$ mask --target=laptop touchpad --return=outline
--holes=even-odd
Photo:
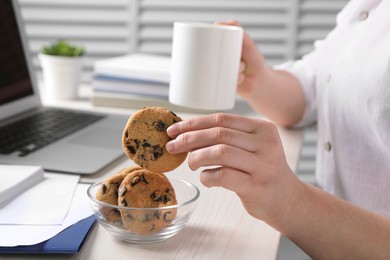
[[[81,134],[69,140],[69,143],[81,145],[92,146],[104,148],[121,149],[121,140],[122,132],[121,130],[117,130],[110,128],[97,127],[87,132]]]

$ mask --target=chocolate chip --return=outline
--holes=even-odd
[[[146,168],[146,170],[148,166],[146,162],[144,161],[140,161],[136,162],[140,165],[139,166],[143,167],[141,168]]]
[[[147,213],[143,215],[143,219],[142,222],[146,222],[151,220],[150,219],[149,213],[148,215]]]
[[[154,212],[154,216],[156,219],[160,219],[161,213],[160,211],[156,211]]]
[[[135,154],[136,152],[136,150],[134,146],[127,146],[127,149],[131,152],[129,153]]]
[[[154,223],[149,231],[153,231],[155,229],[155,225]]]
[[[120,216],[120,211],[117,209],[113,209],[112,212],[114,215]]]
[[[141,179],[144,183],[149,184],[145,176],[144,175],[143,173],[141,176]]]
[[[105,194],[107,190],[107,188],[105,184],[104,184],[101,185],[102,193]]]
[[[166,130],[166,124],[162,121],[160,120],[156,122],[153,122],[154,127],[157,131],[162,132]]]
[[[166,203],[170,201],[170,197],[165,194],[164,196],[163,203],[166,204],[168,204]]]
[[[147,142],[144,142],[142,145],[142,147],[146,148],[147,147],[151,147],[151,144]]]
[[[157,190],[153,192],[150,196],[154,202],[161,202],[162,200],[162,195],[160,191],[158,190]]]
[[[140,163],[145,162],[146,162],[146,158],[145,154],[140,154],[138,157],[138,159],[142,162]]]
[[[174,112],[170,111],[168,111],[176,117],[177,116]]]
[[[126,200],[124,198],[121,203],[123,207],[124,206],[127,207],[127,205],[128,205]]]
[[[153,157],[151,158],[153,161],[156,160],[163,155],[164,151],[163,153],[163,149],[160,145],[156,145],[154,146],[153,147]]]
[[[128,213],[126,216],[128,220],[129,219],[130,221],[134,221],[135,219],[132,215]]]
[[[127,141],[126,144],[127,149],[131,152],[129,153],[135,154],[139,148],[140,146],[139,147],[140,141],[137,139],[131,139]]]

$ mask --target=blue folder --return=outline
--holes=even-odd
[[[61,232],[50,239],[40,243],[33,245],[26,246],[4,247],[0,247],[0,253],[36,253],[43,254],[41,253],[56,254],[74,254],[79,252],[89,232],[96,219],[94,215],[93,215],[82,220],[67,228]]]

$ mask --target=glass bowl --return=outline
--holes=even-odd
[[[97,220],[107,231],[115,237],[121,240],[134,243],[151,243],[165,240],[177,234],[188,222],[195,208],[197,200],[200,195],[199,189],[194,185],[183,180],[169,179],[175,191],[177,201],[177,205],[154,208],[135,208],[113,205],[96,200],[96,193],[103,181],[98,182],[93,184],[88,188],[87,193],[90,200],[90,204]]]

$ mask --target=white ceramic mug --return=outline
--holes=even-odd
[[[189,22],[175,22],[174,26],[172,50],[170,83],[169,94],[169,101],[174,104],[187,107],[211,110],[224,110],[233,108],[235,103],[236,95],[236,91],[241,55],[243,35],[243,31],[241,27],[213,24]]]

